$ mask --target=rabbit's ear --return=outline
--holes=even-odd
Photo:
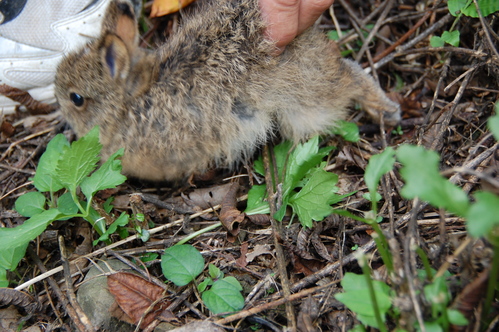
[[[125,44],[122,39],[112,34],[110,34],[105,37],[103,46],[101,50],[101,56],[102,62],[107,70],[109,75],[115,80],[125,80],[128,75],[130,68],[130,57],[129,52]]]
[[[113,1],[109,6],[103,22],[102,31],[102,36],[110,33],[120,37],[128,49],[130,51],[131,51],[138,46],[138,29],[135,15],[129,2],[123,2]]]

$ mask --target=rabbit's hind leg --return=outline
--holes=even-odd
[[[382,119],[385,124],[393,126],[399,122],[401,118],[400,106],[396,103],[388,98],[384,92],[371,76],[365,73],[363,69],[357,63],[350,60],[342,59],[345,65],[348,66],[351,72],[351,77],[353,77],[355,82],[354,84],[358,86],[358,89],[361,93],[355,96],[354,100],[359,103],[362,109],[365,110],[378,124]]]

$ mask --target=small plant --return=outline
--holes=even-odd
[[[459,46],[460,40],[460,32],[453,29],[461,15],[477,18],[479,17],[478,12],[474,3],[473,0],[448,0],[448,7],[449,11],[452,15],[457,17],[449,32],[445,30],[441,36],[432,36],[430,40],[430,45],[433,47],[443,47],[446,43],[456,47]],[[499,11],[499,1],[495,0],[477,0],[478,6],[484,18],[485,17]]]
[[[238,311],[242,309],[244,305],[244,299],[241,294],[242,288],[238,280],[230,276],[225,278],[222,271],[212,264],[209,264],[209,276],[196,286],[206,307],[214,314],[226,313]],[[184,286],[195,280],[204,268],[204,260],[201,254],[193,247],[189,245],[175,245],[165,250],[165,252],[162,256],[161,267],[166,278],[178,286]]]
[[[436,152],[427,150],[419,146],[403,145],[395,151],[389,147],[382,153],[372,157],[366,170],[365,179],[371,198],[372,210],[365,214],[371,218],[361,218],[344,211],[335,212],[363,221],[373,226],[375,233],[373,237],[376,242],[378,250],[389,273],[393,272],[391,258],[387,250],[387,243],[381,230],[373,220],[376,213],[376,190],[381,176],[392,169],[396,158],[403,164],[400,172],[405,183],[401,193],[405,199],[419,198],[436,207],[442,208],[466,219],[468,232],[473,237],[486,237],[493,246],[494,254],[483,312],[486,316],[491,306],[499,273],[499,197],[493,193],[481,191],[474,193],[474,200],[470,200],[464,191],[439,174],[439,157]],[[364,254],[359,252],[357,259],[363,270],[363,277],[346,273],[342,283],[345,293],[337,294],[336,298],[357,314],[357,318],[364,324],[386,331],[383,323],[387,314],[392,315],[393,321],[397,322],[397,313],[390,310],[392,296],[387,285],[379,281],[372,281]],[[463,326],[467,324],[467,320],[459,311],[449,308],[451,298],[445,278],[450,274],[433,278],[434,273],[429,265],[428,260],[421,249],[416,249],[426,268],[419,275],[420,282],[425,284],[422,295],[431,306],[431,316],[424,320],[425,331],[440,331],[447,330],[451,324]],[[497,140],[499,138],[499,116],[498,107],[496,103],[496,115],[488,119],[488,128]],[[370,294],[370,301],[359,301],[358,291]],[[357,326],[354,331],[362,331],[363,327]],[[415,329],[422,330],[417,323]]]
[[[448,0],[448,8],[450,13],[454,16],[464,15],[475,18],[479,17],[476,7],[473,0]],[[499,2],[496,0],[477,0],[478,6],[483,16],[485,17],[498,11],[499,11]]]
[[[313,220],[319,221],[333,212],[332,204],[339,202],[345,197],[350,195],[340,195],[336,194],[338,190],[336,186],[338,179],[337,175],[324,170],[325,165],[321,163],[322,159],[329,154],[333,147],[318,148],[319,137],[317,136],[305,143],[299,144],[290,152],[293,143],[287,141],[277,145],[274,149],[278,179],[273,179],[277,183],[281,183],[282,201],[274,218],[282,222],[287,206],[291,207],[304,227],[313,227]],[[266,200],[267,189],[265,184],[253,186],[248,194],[248,204],[245,213],[249,215],[254,214],[264,214],[270,212],[269,204]],[[346,121],[335,131],[349,141],[355,141],[359,139],[357,126]],[[264,175],[264,168],[262,158],[254,162],[254,168],[257,173]]]
[[[101,146],[99,142],[99,132],[97,126],[85,136],[70,145],[64,135],[60,134],[54,137],[47,146],[45,153],[41,156],[36,173],[32,180],[37,191],[27,193],[19,197],[15,203],[15,208],[20,214],[29,218],[22,225],[12,228],[0,228],[0,286],[8,286],[5,270],[14,270],[19,262],[24,256],[29,242],[37,237],[54,221],[80,217],[90,222],[99,234],[106,240],[109,232],[106,233],[106,225],[104,217],[100,216],[92,206],[92,199],[99,190],[114,188],[125,181],[126,177],[121,174],[121,163],[119,159],[123,154],[123,149],[113,154],[107,161],[97,168]],[[122,214],[116,222],[123,226],[123,221],[128,221],[129,215]],[[104,204],[108,213],[111,208],[110,204]]]

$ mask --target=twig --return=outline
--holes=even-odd
[[[69,264],[67,252],[66,248],[64,244],[64,240],[63,236],[59,236],[58,239],[61,256],[64,272],[64,276],[66,287],[66,291],[68,299],[70,304],[74,310],[77,316],[72,318],[74,324],[78,326],[81,324],[86,327],[84,331],[96,331],[88,317],[82,309],[77,300],[76,297],[72,279],[71,278],[70,264]],[[78,322],[74,321],[78,319]],[[80,324],[77,323],[80,322]]]
[[[393,0],[387,0],[389,1],[385,1],[385,3],[384,8],[374,26],[371,30],[368,35],[363,42],[363,44],[361,48],[355,58],[356,61],[359,62],[369,46],[369,44],[382,25],[385,19],[392,7],[394,2]],[[393,49],[396,47],[392,45],[389,47]],[[375,62],[376,57],[372,60]]]
[[[48,278],[48,282],[52,290],[55,294],[61,303],[61,304],[65,309],[67,313],[72,319],[79,331],[84,332],[86,331],[85,326],[80,322],[76,313],[74,309],[68,302],[67,298],[63,294],[56,281],[52,278]],[[27,253],[35,263],[41,272],[47,273],[47,270],[43,264],[38,256],[30,246],[28,246]]]
[[[273,217],[277,211],[276,207],[272,173],[271,172],[275,166],[275,162],[271,164],[269,161],[269,155],[272,151],[265,144],[263,154],[263,160],[265,168],[265,176],[267,191],[269,199],[270,212],[271,218],[270,218],[273,231],[273,236],[278,270],[284,295],[284,299],[288,299],[291,295],[286,267],[285,259],[281,244],[279,240],[282,236],[280,229],[280,225]],[[296,320],[292,304],[288,301],[286,301],[286,312],[289,331],[296,332]]]
[[[0,160],[1,161],[3,161],[7,155],[11,152],[14,147],[22,143],[30,140],[33,138],[43,135],[52,131],[56,128],[55,127],[53,127],[34,133],[23,138],[17,141],[10,144],[9,148],[1,155]]]
[[[485,22],[481,9],[477,2],[477,0],[473,0],[474,3],[479,17],[480,22],[483,28],[487,41],[489,45],[489,49],[494,53],[497,60],[495,61],[499,61],[499,54],[496,48],[495,47],[490,35],[490,31],[488,27]]]
[[[325,285],[319,286],[309,289],[307,289],[291,295],[287,298],[282,298],[275,301],[258,306],[245,310],[239,312],[235,314],[219,320],[214,322],[216,324],[223,325],[231,322],[245,318],[249,316],[255,315],[263,311],[274,308],[281,305],[286,303],[290,303],[293,301],[298,300],[316,292],[322,289],[332,286],[332,285],[340,282],[340,280],[336,280]]]
[[[71,263],[75,263],[77,260],[84,259],[97,256],[105,253],[109,250],[138,239],[140,235],[132,235],[127,238],[97,250],[89,254],[74,259]],[[20,285],[15,288],[17,290],[22,290],[63,270],[62,266],[59,266],[49,271],[47,271],[40,275]],[[180,225],[184,222],[184,219],[182,218],[167,224],[159,226],[155,228],[149,230],[150,235],[155,234],[167,229],[175,226]],[[204,214],[212,212],[220,208],[220,204],[213,207],[194,214],[188,217],[191,220]],[[237,200],[241,201],[247,199],[247,195],[243,195]]]
[[[327,276],[331,275],[333,271],[335,271],[339,269],[343,266],[352,262],[356,260],[353,252],[345,257],[341,260],[329,264],[320,270],[302,279],[296,283],[291,286],[291,291],[296,292],[302,289],[311,284],[313,284]],[[365,252],[368,252],[375,248],[375,243],[373,239],[366,244],[360,248]]]
[[[401,54],[426,38],[431,34],[442,27],[454,18],[451,14],[447,14],[439,20],[433,25],[421,33],[416,37],[407,43],[401,46],[397,51],[386,56],[379,60],[376,64],[376,68],[379,68],[391,61],[397,56],[401,55]]]
[[[407,40],[431,15],[433,12],[433,10],[428,10],[424,15],[417,23],[413,25],[409,31],[408,31],[394,43],[388,47],[382,52],[373,58],[373,62],[377,62],[395,50],[396,46],[397,47]]]
[[[439,124],[439,128],[447,128],[454,113],[459,103],[459,102],[465,91],[466,87],[471,79],[473,71],[468,73],[464,79],[454,99],[451,103],[452,105],[449,111],[445,112],[443,120]],[[437,136],[433,138],[433,140],[429,148],[436,151],[440,151],[442,145],[442,141],[444,136],[445,130],[436,130]]]
[[[455,53],[469,56],[477,58],[484,58],[489,55],[484,52],[479,50],[475,50],[458,47],[453,47],[447,46],[449,47],[425,47],[403,50],[397,51],[397,56],[402,56],[412,54],[425,53],[429,54],[434,53],[441,53],[445,52],[450,53]]]

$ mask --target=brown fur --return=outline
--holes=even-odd
[[[260,16],[257,0],[218,0],[201,9],[199,14],[190,17],[180,31],[157,50],[150,52],[139,48],[136,22],[127,3],[111,2],[105,18],[101,37],[77,52],[67,56],[59,66],[56,78],[56,94],[63,113],[79,137],[85,134],[94,126],[99,124],[103,158],[107,157],[121,147],[125,147],[123,170],[127,175],[150,180],[177,180],[196,172],[202,172],[214,164],[230,164],[248,156],[271,136],[274,130],[279,130],[284,138],[298,141],[329,130],[340,119],[345,118],[349,106],[356,101],[378,121],[382,113],[386,122],[393,124],[400,119],[399,106],[390,101],[370,76],[366,75],[358,65],[348,60],[341,59],[321,32],[311,28],[294,40],[280,57],[273,57],[274,45],[263,37],[264,24]],[[75,106],[73,93],[84,98],[82,106]]]

